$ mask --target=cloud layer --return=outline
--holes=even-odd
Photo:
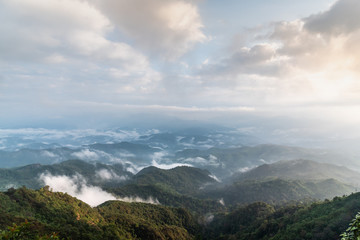
[[[122,32],[134,39],[137,45],[141,48],[153,54],[159,55],[163,57],[173,59],[182,55],[190,49],[194,44],[204,42],[207,38],[202,31],[203,25],[196,6],[193,1],[186,1],[172,0],[168,1],[160,0],[150,0],[145,2],[140,0],[127,1],[125,0],[110,0],[100,1],[96,0],[95,4],[100,7],[103,13],[111,19]]]
[[[53,190],[52,191],[68,193],[68,194],[81,200],[93,207],[97,206],[107,201],[113,200],[117,200],[127,202],[140,202],[154,204],[159,204],[158,200],[151,197],[151,196],[147,199],[143,199],[139,197],[135,196],[131,196],[122,198],[118,198],[96,186],[89,185],[83,176],[79,174],[70,177],[63,175],[58,175],[56,176],[49,173],[42,173],[38,179]],[[104,176],[104,172],[100,175]]]
[[[84,178],[80,175],[76,175],[69,177],[64,175],[58,176],[54,176],[48,173],[44,173],[40,175],[40,180],[46,185],[50,186],[54,191],[67,193],[72,196],[77,198],[87,203],[91,206],[94,207],[106,201],[113,200],[117,199],[111,194],[104,191],[100,188],[95,186],[89,186]]]
[[[116,124],[121,118],[141,112],[179,116],[192,119],[219,119],[224,116],[265,115],[309,116],[314,118],[335,119],[340,122],[351,117],[340,119],[340,115],[350,116],[358,110],[359,94],[359,54],[360,25],[357,20],[360,10],[360,4],[355,0],[338,0],[326,9],[286,20],[277,20],[286,13],[281,11],[275,21],[258,24],[242,26],[237,11],[228,6],[226,13],[216,12],[220,19],[210,19],[211,10],[217,10],[215,2],[209,1],[167,0],[132,1],[120,0],[24,0],[0,1],[0,107],[7,111],[2,121],[9,125],[23,121],[36,123],[41,120],[61,123],[72,120],[80,125]],[[246,8],[253,4],[242,2],[235,6]],[[360,114],[356,114],[354,122],[360,119]]]

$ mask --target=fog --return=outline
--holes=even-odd
[[[160,204],[158,200],[151,197],[151,196],[146,199],[141,198],[136,196],[132,196],[120,198],[113,195],[101,189],[100,187],[89,185],[83,176],[79,174],[74,175],[70,177],[65,175],[53,175],[49,173],[42,173],[38,179],[46,185],[49,186],[52,191],[59,192],[67,193],[72,196],[77,198],[93,207],[95,207],[107,201],[114,200],[122,201],[127,202],[139,202],[153,204]],[[108,174],[103,171],[98,174],[103,176],[110,177]]]

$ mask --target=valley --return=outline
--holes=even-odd
[[[335,239],[346,229],[346,225],[360,207],[355,202],[359,179],[359,173],[344,166],[335,165],[342,163],[351,163],[351,159],[323,149],[313,149],[266,144],[245,146],[242,134],[239,141],[231,134],[234,145],[227,145],[221,141],[226,138],[224,132],[220,135],[202,130],[202,135],[192,135],[160,134],[139,136],[130,142],[108,143],[94,143],[71,148],[56,145],[51,148],[28,148],[3,151],[0,160],[4,164],[0,171],[0,184],[2,204],[0,209],[4,214],[0,223],[5,227],[15,222],[19,224],[26,219],[31,222],[31,229],[41,235],[54,231],[59,233],[61,237],[69,236],[73,239],[83,239],[85,235],[78,232],[86,231],[86,239],[100,238],[105,239],[245,239],[288,239],[288,236],[294,234],[294,239]],[[306,214],[316,216],[314,222],[319,225],[317,218],[335,217],[330,224],[335,224],[332,228],[321,222],[323,228],[303,226],[309,238],[297,230]],[[62,211],[62,218],[71,220],[74,214],[88,220],[80,221],[78,216],[72,220],[72,231],[59,226],[59,219],[49,217],[50,212]],[[333,206],[341,203],[351,202],[351,206],[340,206],[349,210],[341,214]],[[13,211],[17,204],[28,206],[28,210],[24,209],[20,212]],[[35,162],[29,165],[14,166],[25,162]],[[76,205],[69,208],[67,200]],[[154,218],[153,214],[161,214],[161,218]],[[328,209],[320,215],[320,208]]]

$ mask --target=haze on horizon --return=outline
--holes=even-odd
[[[360,11],[360,2],[356,0],[320,0],[315,2],[308,0],[299,2],[280,0],[231,1],[223,2],[212,0],[34,0],[0,0],[0,128],[35,127],[47,127],[54,128],[61,126],[97,128],[120,125],[142,116],[167,116],[188,120],[204,121],[236,127],[267,127],[295,133],[303,131],[320,133],[330,137],[358,137],[360,88],[359,77],[360,25],[358,18]]]

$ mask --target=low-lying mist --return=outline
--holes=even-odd
[[[151,195],[148,199],[144,199],[137,196],[132,196],[120,198],[113,195],[96,186],[89,185],[86,180],[82,175],[78,174],[74,175],[70,177],[65,175],[53,175],[47,172],[46,172],[39,175],[39,180],[46,185],[50,187],[53,190],[51,191],[68,193],[70,195],[79,199],[93,207],[95,207],[107,201],[112,200],[117,200],[127,202],[139,202],[153,204],[160,204],[158,200],[151,197]]]

